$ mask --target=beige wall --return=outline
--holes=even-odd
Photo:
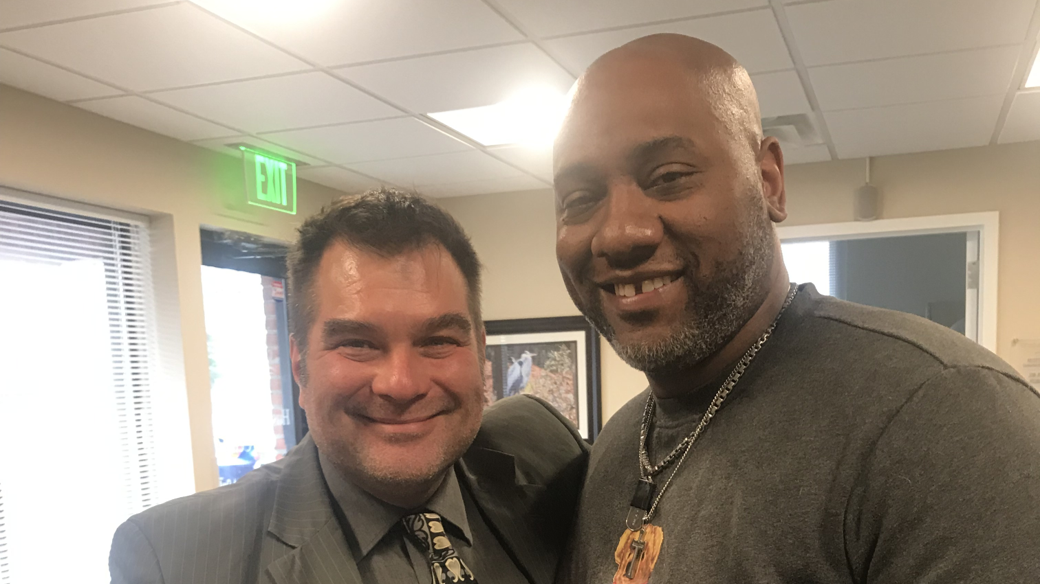
[[[300,220],[340,193],[302,180],[298,185],[298,214],[294,216],[245,205],[242,164],[239,158],[193,146],[15,89],[0,85],[0,185],[33,192],[152,216],[156,240],[153,253],[161,311],[160,318],[175,326],[164,328],[164,338],[175,338],[179,355],[164,355],[163,372],[176,380],[183,373],[184,383],[170,385],[173,391],[184,394],[190,425],[195,489],[202,490],[218,485],[212,436],[207,349],[202,305],[200,225],[231,229],[290,242]]]
[[[874,158],[872,182],[880,189],[883,198],[881,219],[989,211],[1000,211],[998,326],[998,353],[1008,359],[1012,338],[1040,338],[1040,141],[1022,144]],[[555,225],[551,191],[464,197],[441,202],[468,230],[487,269],[484,300],[487,319],[572,315],[577,313],[567,295],[556,265],[554,247]],[[854,160],[793,166],[787,169],[788,225],[801,225],[852,221],[852,192],[864,183],[864,161]],[[605,343],[602,358],[604,420],[646,385],[644,376],[625,365]]]
[[[339,193],[301,180],[299,186],[299,214],[294,217],[244,205],[241,163],[237,158],[195,147],[11,88],[0,86],[0,185],[153,216],[158,295],[169,338],[174,339],[178,355],[163,366],[189,416],[195,489],[203,490],[217,485],[210,413],[208,365],[202,307],[199,225],[217,226],[288,241],[300,220]],[[891,218],[998,210],[1001,214],[998,337],[998,353],[1007,357],[1012,338],[1040,338],[1040,181],[1040,141],[1022,144],[874,159],[874,182],[883,192],[882,218]],[[487,268],[484,299],[487,319],[546,317],[578,314],[563,287],[554,256],[555,221],[550,190],[440,200],[468,230]],[[852,191],[863,183],[862,160],[794,166],[787,171],[790,225],[850,221],[852,216]],[[626,365],[603,343],[603,414],[605,419],[645,386],[645,376]]]

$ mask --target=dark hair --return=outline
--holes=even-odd
[[[307,348],[307,337],[315,315],[313,287],[315,274],[326,249],[334,242],[341,241],[361,249],[389,257],[431,245],[442,245],[450,254],[465,278],[468,290],[468,306],[477,332],[482,329],[480,305],[481,287],[481,266],[472,244],[460,225],[446,212],[417,194],[384,187],[358,195],[339,198],[315,215],[307,218],[298,230],[299,236],[287,255],[290,322],[291,331],[303,353]]]

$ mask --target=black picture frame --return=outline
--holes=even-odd
[[[547,400],[574,422],[585,439],[593,443],[601,428],[601,387],[599,333],[581,316],[484,321],[488,342],[486,352],[488,359],[488,385],[486,389],[486,403],[492,403],[517,391],[517,384],[523,383],[521,391],[532,393]],[[560,361],[567,363],[568,358],[573,360],[573,373],[571,377],[575,403],[570,402],[569,391],[564,395],[548,392],[546,388],[558,385],[548,383],[554,379],[566,379],[566,373],[560,372]],[[545,382],[537,387],[531,386],[537,376],[544,376]],[[536,349],[540,346],[552,353],[539,355],[537,350],[533,353],[528,349]],[[530,356],[526,357],[527,376],[523,375],[525,357],[518,353],[522,350]],[[514,374],[514,385],[508,386],[510,369]]]

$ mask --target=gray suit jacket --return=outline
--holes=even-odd
[[[350,550],[353,533],[344,532],[319,466],[316,446],[308,436],[282,460],[251,472],[236,484],[170,501],[129,518],[115,533],[110,559],[113,584],[363,584]],[[468,490],[492,529],[531,584],[552,584],[559,557],[570,531],[587,460],[587,446],[571,425],[545,402],[525,396],[500,401],[485,412],[484,421],[474,443],[454,467],[462,487]]]

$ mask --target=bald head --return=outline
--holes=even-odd
[[[633,92],[671,93],[672,105],[680,105],[675,101],[685,101],[685,106],[711,118],[727,136],[748,146],[744,153],[751,156],[757,155],[763,136],[757,95],[747,71],[728,53],[717,46],[699,39],[679,34],[662,33],[636,39],[601,56],[583,74],[576,85],[567,121],[581,116],[583,110],[606,95],[625,99]],[[561,135],[565,137],[569,125],[566,121]]]

